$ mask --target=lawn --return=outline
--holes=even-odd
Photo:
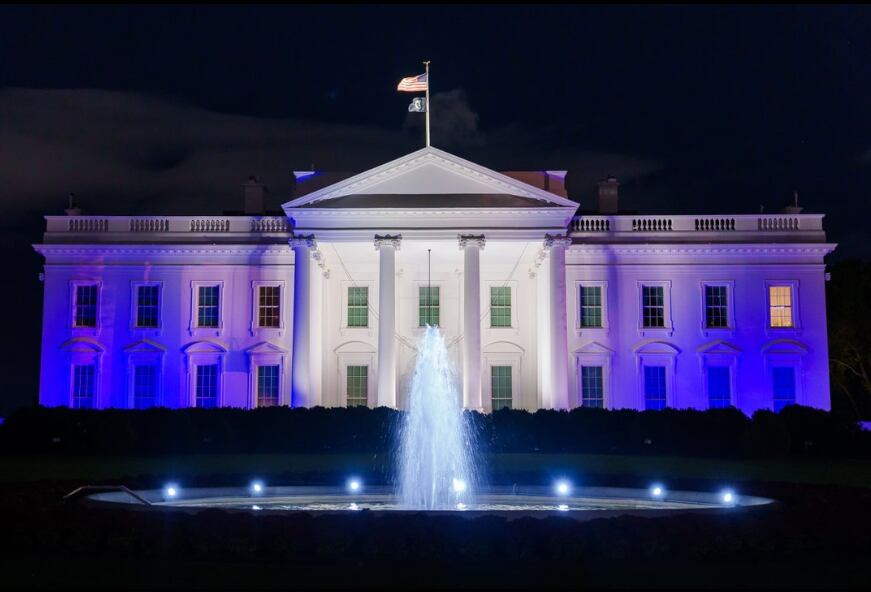
[[[769,459],[737,460],[688,457],[667,457],[578,454],[496,454],[485,459],[489,472],[496,481],[509,481],[513,478],[527,478],[537,481],[546,481],[558,474],[569,474],[582,481],[585,474],[594,474],[602,478],[697,479],[734,482],[757,481],[842,485],[871,487],[871,460],[851,459]],[[101,456],[62,457],[52,456],[0,456],[0,482],[51,481],[102,481],[140,476],[173,477],[280,475],[289,479],[325,479],[354,472],[371,475],[388,475],[393,460],[388,456],[368,454],[213,454],[145,457]]]

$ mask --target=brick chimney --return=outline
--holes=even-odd
[[[618,193],[619,183],[615,177],[610,176],[598,183],[598,213],[603,214],[618,214]]]
[[[243,185],[244,193],[244,213],[247,215],[261,215],[265,213],[265,196],[267,189],[253,174],[249,178],[247,183]]]

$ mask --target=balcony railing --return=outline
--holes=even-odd
[[[241,233],[250,234],[289,234],[291,229],[287,218],[283,216],[166,216],[162,217],[148,216],[46,216],[46,233],[67,233],[90,234],[98,233],[121,234],[173,234],[196,235],[225,234]]]
[[[718,233],[726,234],[745,233],[819,233],[823,231],[823,214],[778,214],[770,215],[695,216],[691,215],[651,216],[616,215],[611,216],[593,215],[584,215],[573,217],[568,232],[578,235],[626,235],[630,234],[667,236],[676,234],[711,235]]]

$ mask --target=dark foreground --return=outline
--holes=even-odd
[[[689,514],[659,518],[619,517],[580,523],[564,518],[506,520],[493,517],[470,519],[457,516],[376,516],[364,511],[341,516],[231,514],[215,509],[195,514],[97,509],[78,504],[60,505],[59,498],[84,480],[22,482],[19,475],[0,489],[0,552],[4,587],[24,586],[39,587],[427,587],[450,586],[521,587],[681,586],[693,587],[867,587],[867,560],[871,552],[871,489],[830,482],[804,483],[741,480],[741,492],[780,499],[778,505],[737,512]],[[585,483],[645,486],[647,477],[624,460],[625,475],[586,473]],[[698,461],[687,461],[688,476],[676,469],[672,487],[712,489],[721,483],[699,475]],[[241,481],[246,475],[188,475],[188,486]],[[311,480],[316,476],[288,473],[265,475],[272,483]],[[157,476],[122,477],[133,487],[152,487]],[[330,459],[345,468],[346,459]],[[745,468],[755,477],[754,466]]]

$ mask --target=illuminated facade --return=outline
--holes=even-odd
[[[830,406],[823,259],[836,246],[826,242],[821,216],[796,213],[722,216],[577,214],[577,204],[565,198],[561,172],[500,174],[434,148],[426,148],[301,196],[283,205],[286,216],[48,216],[44,243],[34,246],[46,259],[40,403],[84,407],[334,406],[357,405],[402,407],[418,338],[427,322],[441,327],[454,357],[466,408],[568,409],[583,405],[634,409],[736,407],[748,413],[795,403],[826,409]],[[616,212],[616,181],[600,185],[600,210]],[[252,182],[246,189],[255,204],[260,186]]]

